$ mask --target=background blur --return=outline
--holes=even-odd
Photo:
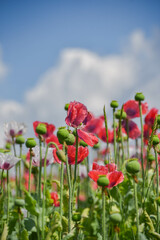
[[[133,99],[136,92],[143,91],[150,108],[155,107],[159,108],[160,104],[160,18],[160,0],[104,0],[58,1],[52,0],[40,1],[17,1],[0,0],[0,103],[1,143],[3,139],[3,123],[12,120],[23,121],[28,125],[29,133],[33,133],[32,126],[32,122],[36,120],[43,121],[47,121],[54,124],[58,127],[66,124],[64,121],[66,114],[64,107],[65,103],[75,100],[82,102],[87,106],[88,110],[93,112],[96,116],[102,114],[104,104],[106,105],[107,115],[110,115],[110,102],[114,99],[119,101],[120,105],[129,99]]]

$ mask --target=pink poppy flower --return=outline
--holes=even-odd
[[[38,137],[38,134],[36,133],[36,129],[38,125],[38,124],[42,123],[46,125],[47,130],[46,134],[43,135],[43,136],[45,139],[51,136],[53,133],[55,129],[55,126],[53,124],[49,124],[46,122],[35,121],[34,123],[33,121],[33,127],[35,135]]]
[[[139,103],[137,101],[133,100],[130,100],[126,102],[123,106],[123,108],[127,115],[127,118],[130,119],[135,118],[140,116],[139,109]],[[146,103],[141,103],[142,105],[142,114],[146,114],[148,110],[148,104]]]
[[[88,156],[89,152],[88,148],[86,147],[81,146],[79,147],[78,148],[78,157],[77,161],[78,165],[80,163]],[[68,147],[67,153],[68,155],[68,160],[69,164],[74,165],[72,164],[76,164],[75,163],[76,149],[77,148],[72,145],[71,145],[69,146]]]
[[[158,109],[154,108],[152,108],[145,117],[145,124],[146,124],[152,127],[154,123],[154,121],[158,113]]]
[[[134,139],[138,138],[141,134],[141,133],[140,129],[139,129],[137,124],[131,120],[128,120],[129,135],[129,138]],[[122,123],[122,125],[125,130],[125,131],[127,135],[127,124],[125,119]]]

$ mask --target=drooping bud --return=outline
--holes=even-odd
[[[82,140],[80,140],[79,145],[85,147],[89,145]]]
[[[10,143],[6,143],[5,147],[8,151],[9,150],[11,149],[11,144]]]
[[[118,108],[119,105],[117,101],[115,100],[113,100],[110,104],[111,107],[114,108]]]
[[[154,135],[152,141],[153,146],[157,146],[155,145],[159,144],[159,139],[157,135]]]
[[[62,151],[64,150],[58,150],[57,149],[56,154],[60,161],[65,162],[66,162],[66,157],[64,152]]]
[[[68,136],[69,134],[68,130],[64,127],[62,127],[58,129],[57,134],[58,139],[61,144],[63,144],[63,143]]]
[[[110,216],[110,220],[115,224],[117,224],[121,222],[122,221],[122,217],[120,213],[112,213]]]
[[[20,144],[20,145],[25,143],[25,138],[21,135],[19,135],[16,139],[16,143],[19,144]]]
[[[72,219],[74,222],[77,222],[81,220],[81,214],[78,212],[77,212],[73,214]]]
[[[36,128],[36,133],[40,135],[42,135],[46,134],[47,130],[46,125],[42,123],[41,124],[40,122]]]
[[[104,175],[101,176],[100,175],[97,181],[98,186],[100,186],[104,187],[109,185],[109,179]]]
[[[68,136],[65,140],[66,144],[69,145],[73,145],[75,142],[75,136],[72,134],[70,132]]]
[[[155,156],[151,154],[150,153],[147,157],[148,161],[151,162],[155,160]]]
[[[92,147],[95,149],[99,149],[100,147],[100,142],[99,142]]]
[[[144,101],[145,98],[142,92],[138,93],[136,93],[135,98],[135,100],[141,102],[139,101]]]
[[[160,114],[158,115],[157,116],[157,124],[160,125]]]
[[[121,110],[120,109],[116,111],[118,112],[115,113],[115,117],[118,119],[120,119],[120,116],[122,119],[126,119],[127,115],[126,112],[122,111],[122,117],[121,114]]]
[[[34,138],[28,138],[26,142],[26,147],[28,148],[32,148],[36,146],[36,142]]]
[[[133,174],[133,175],[138,173],[140,170],[140,162],[139,164],[138,159],[134,158],[133,159],[129,159],[127,163],[126,164],[126,169],[128,173]]]
[[[65,104],[64,110],[65,109],[67,111],[68,111],[69,105],[69,103]]]

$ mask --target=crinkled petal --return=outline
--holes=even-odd
[[[78,136],[80,139],[81,139],[90,146],[92,147],[96,144],[97,144],[99,140],[98,139],[94,134],[90,133],[87,132],[81,129],[79,129],[77,130]]]

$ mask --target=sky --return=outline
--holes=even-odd
[[[106,106],[107,114],[111,114],[109,104],[114,99],[121,104],[130,99],[134,99],[135,92],[143,91],[150,108],[156,106],[159,110],[160,68],[160,0],[113,0],[57,1],[53,0],[39,1],[17,1],[0,0],[0,113],[0,120],[1,128],[4,122],[14,120],[21,121],[27,123],[29,129],[32,129],[32,122],[36,120],[52,122],[58,127],[65,124],[64,120],[66,116],[64,109],[64,104],[75,100],[84,103],[90,111],[97,115],[102,114],[104,103]]]

